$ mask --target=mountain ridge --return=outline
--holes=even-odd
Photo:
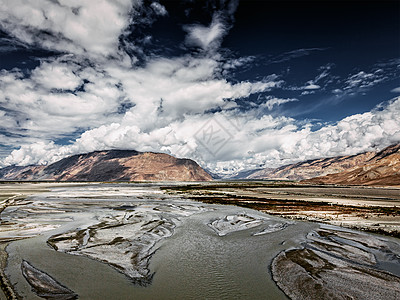
[[[26,166],[11,166],[0,169],[0,180],[12,180],[31,181],[38,180],[61,181],[208,181],[212,180],[211,176],[194,161],[189,159],[177,158],[167,154],[151,152],[139,152],[135,150],[103,150],[69,156],[47,166],[36,165]]]
[[[210,181],[217,178],[212,172],[202,169],[195,161],[188,159],[176,158],[168,154],[152,152],[141,152],[134,150],[105,150],[73,155],[46,166],[39,165],[21,166],[10,166],[0,169],[0,180],[31,181],[116,181]],[[304,161],[282,166],[274,169],[268,168],[241,172],[233,180],[292,180],[312,184],[370,185],[400,185],[400,142],[387,147],[379,151],[370,151],[357,154],[315,159]]]
[[[331,157],[314,159],[286,165],[273,169],[267,168],[253,172],[248,176],[242,179],[281,180],[290,180],[301,181],[311,183],[350,184],[377,184],[400,185],[400,173],[395,166],[397,163],[397,156],[400,150],[400,143],[389,146],[379,151],[369,151],[352,155],[346,155]],[[370,179],[360,180],[360,175]],[[339,179],[344,176],[349,176],[344,180]],[[364,171],[357,169],[364,167]],[[370,170],[368,176],[366,169]],[[383,179],[386,175],[389,178]],[[354,172],[351,174],[347,173]]]
[[[392,186],[400,186],[400,144],[392,145],[379,152],[365,164],[361,166],[355,167],[345,171],[312,178],[303,181],[304,183],[319,184],[359,185],[369,185]]]
[[[302,180],[328,174],[329,173],[336,173],[352,167],[352,166],[361,164],[371,159],[376,154],[373,152],[366,152],[354,155],[346,155],[333,157],[312,159],[291,164],[281,166],[277,168],[266,168],[251,174],[246,179],[267,179],[271,180],[275,179],[280,180]]]

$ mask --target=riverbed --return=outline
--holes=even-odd
[[[164,192],[160,184],[81,184],[61,185],[47,185],[47,191],[32,195],[20,202],[5,208],[1,215],[2,222],[0,236],[3,241],[10,241],[6,249],[8,254],[7,265],[4,272],[16,294],[25,299],[43,299],[21,271],[21,264],[25,261],[69,289],[81,299],[288,299],[284,292],[287,287],[280,277],[272,274],[271,267],[274,258],[291,249],[303,249],[307,244],[316,243],[309,233],[334,232],[356,232],[350,239],[367,240],[370,235],[382,243],[387,256],[374,254],[376,272],[391,272],[395,277],[400,275],[400,248],[397,239],[360,233],[338,227],[325,228],[319,223],[288,220],[243,207],[209,204],[198,202]],[[366,253],[380,251],[380,247],[372,249],[362,249]],[[342,247],[343,243],[338,241],[335,247]]]

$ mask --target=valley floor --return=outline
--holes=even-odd
[[[220,182],[193,184],[171,187],[164,187],[168,192],[186,196],[190,199],[208,203],[234,205],[255,209],[269,214],[292,219],[319,222],[388,235],[400,238],[400,188],[392,187],[325,186],[284,183],[276,183],[257,181],[248,182]]]
[[[302,185],[284,182],[246,181],[215,182],[116,183],[0,183],[0,299],[48,299],[52,298],[62,299],[104,299],[106,294],[116,299],[124,299],[133,293],[142,299],[164,298],[171,299],[204,297],[215,300],[222,295],[238,296],[242,299],[260,298],[267,296],[274,299],[325,299],[334,296],[339,299],[355,298],[396,299],[400,296],[400,244],[396,238],[400,238],[400,188],[385,188]],[[389,235],[395,238],[363,233],[332,225]],[[302,220],[328,224],[308,223]],[[356,286],[364,287],[360,289],[348,288]],[[165,289],[166,285],[176,288]]]

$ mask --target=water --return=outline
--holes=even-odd
[[[156,272],[153,289],[164,299],[287,299],[285,295],[280,291],[272,280],[269,271],[269,265],[273,257],[288,247],[281,244],[285,241],[293,245],[298,243],[298,236],[310,230],[310,224],[298,224],[298,226],[291,226],[293,230],[277,232],[260,236],[251,236],[259,229],[236,232],[220,238],[204,223],[224,213],[231,213],[238,212],[237,208],[222,207],[216,211],[194,216],[188,219],[182,227],[177,230],[175,235],[165,241],[157,254],[153,257],[152,266]]]
[[[39,269],[46,272],[79,295],[79,299],[263,299],[288,299],[273,281],[269,269],[271,261],[279,252],[294,247],[298,247],[303,243],[308,232],[319,227],[317,223],[297,222],[280,231],[254,236],[252,235],[265,228],[265,224],[273,224],[287,221],[252,210],[231,206],[208,205],[175,198],[160,194],[155,186],[111,185],[98,185],[89,187],[73,187],[53,189],[50,193],[34,197],[30,213],[22,212],[23,208],[9,213],[11,217],[28,215],[34,221],[61,225],[60,227],[33,238],[13,242],[8,247],[9,259],[6,271],[19,294],[27,299],[42,299],[35,295],[21,273],[20,264],[23,258]],[[135,285],[126,276],[104,263],[82,256],[67,254],[55,251],[45,243],[51,235],[94,224],[99,216],[113,213],[115,207],[135,207],[144,203],[150,208],[155,203],[180,205],[184,203],[205,207],[207,210],[187,216],[181,216],[172,236],[161,240],[157,245],[158,249],[150,261],[150,271],[154,273],[152,284],[146,287]],[[215,219],[242,213],[265,219],[264,225],[236,232],[220,237],[208,224]],[[35,205],[46,210],[50,207],[64,210],[63,215],[35,211]]]

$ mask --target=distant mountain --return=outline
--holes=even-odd
[[[400,186],[400,143],[386,148],[377,154],[365,164],[342,172],[314,178],[303,181],[306,183],[352,185],[378,185],[387,186],[396,185]]]
[[[340,156],[328,158],[323,158],[311,160],[283,166],[275,169],[266,168],[255,172],[244,178],[247,179],[287,180],[305,180],[315,178],[306,182],[334,183],[347,184],[380,184],[394,182],[391,184],[396,184],[400,179],[399,169],[396,167],[398,163],[397,157],[399,156],[400,144],[396,144],[388,147],[379,152],[366,152],[350,156]],[[361,180],[358,176],[363,176],[370,179]],[[343,174],[348,174],[349,178],[345,179]]]
[[[246,170],[238,172],[228,177],[224,177],[224,179],[234,180],[243,179],[248,179],[252,176],[251,175],[262,170],[268,170],[266,169],[254,169],[250,170]],[[274,169],[269,169],[272,170]]]
[[[315,159],[279,167],[275,169],[267,168],[256,172],[247,177],[247,179],[267,179],[271,180],[275,179],[280,180],[302,180],[324,175],[341,172],[348,169],[364,164],[376,154],[373,152],[367,152],[350,156],[340,156],[336,157]]]
[[[47,166],[39,166],[35,165],[22,167],[20,166],[11,166],[0,169],[0,180],[38,180],[71,181],[209,181],[213,178],[194,161],[189,159],[179,159],[167,154],[148,152],[140,152],[132,150],[110,150],[108,151],[99,151],[71,156],[54,163]]]

